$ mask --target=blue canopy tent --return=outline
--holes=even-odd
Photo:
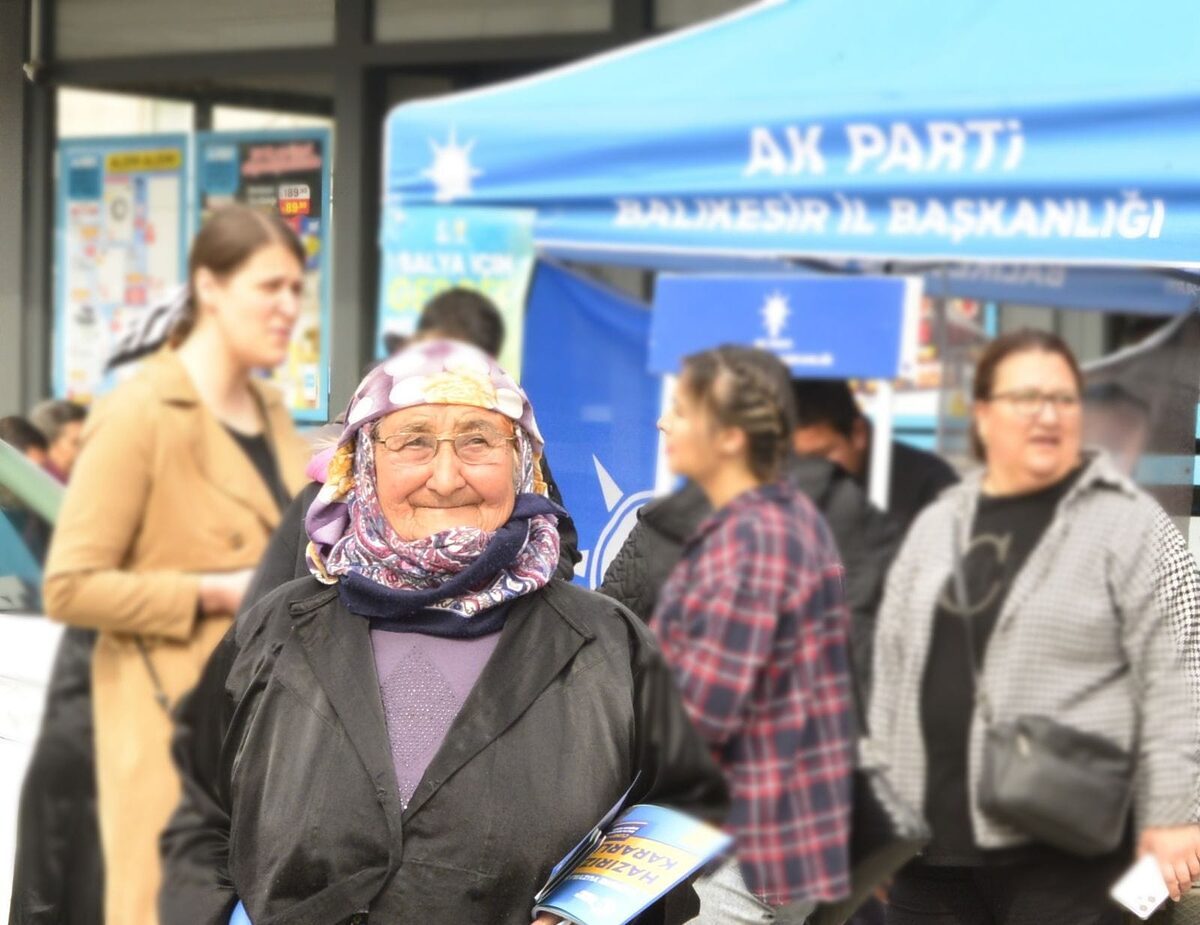
[[[1000,260],[1154,266],[1200,266],[1200,62],[1193,50],[1200,17],[1192,0],[1063,0],[933,0],[884,4],[862,0],[768,0],[716,20],[551,71],[485,89],[401,105],[387,117],[384,190],[388,209],[447,203],[535,208],[535,238],[545,253],[604,262],[680,256],[776,258],[803,255],[899,259]]]
[[[1012,281],[930,271],[930,267],[996,263],[1033,263],[1070,268],[1071,280],[1048,305],[1182,311],[1188,300],[1163,291],[1147,269],[1200,269],[1200,64],[1193,47],[1200,16],[1191,0],[1062,0],[925,0],[885,4],[863,0],[765,0],[723,17],[541,74],[469,92],[407,103],[390,112],[385,129],[384,228],[400,224],[406,211],[446,205],[530,209],[539,253],[567,259],[682,271],[774,270],[813,258],[835,268],[887,261],[888,270],[918,267],[934,294],[1006,299]],[[1109,280],[1122,280],[1129,305],[1112,303]]]

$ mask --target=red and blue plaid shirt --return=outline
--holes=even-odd
[[[839,900],[849,894],[849,845],[855,729],[848,650],[849,617],[844,601],[842,566],[827,524],[806,497],[788,485],[772,484],[746,492],[709,517],[686,544],[683,558],[667,580],[651,624],[679,686],[689,715],[712,748],[729,781],[733,800],[729,822],[742,872],[751,891],[767,905],[778,906],[800,900]]]

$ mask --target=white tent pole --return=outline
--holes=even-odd
[[[660,497],[669,494],[673,489],[676,479],[668,465],[664,439],[664,435],[658,430],[654,494]],[[666,414],[670,406],[677,376],[672,375],[665,375],[662,379],[662,384],[660,398],[660,417]]]
[[[869,479],[869,498],[879,509],[886,510],[889,502],[889,490],[892,459],[893,416],[894,410],[894,388],[891,380],[882,380],[878,383],[872,432]]]

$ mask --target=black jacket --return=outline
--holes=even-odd
[[[180,707],[174,751],[184,789],[183,801],[163,835],[162,925],[225,925],[237,893],[255,925],[336,925],[358,912],[387,925],[433,922],[527,925],[534,895],[559,857],[565,855],[641,773],[633,800],[669,804],[717,821],[725,811],[723,778],[687,718],[666,667],[641,621],[605,598],[559,580],[515,602],[499,642],[407,808],[401,810],[366,620],[347,612],[334,589],[307,578],[288,583],[246,612],[212,657],[196,690]],[[694,912],[694,894],[683,888],[641,922],[683,922]]]
[[[948,463],[935,454],[918,449],[900,441],[893,441],[889,487],[888,513],[905,533],[922,510],[936,499],[944,489],[958,482],[958,474]],[[870,464],[868,459],[867,472]]]
[[[103,918],[103,863],[96,808],[95,755],[92,718],[91,661],[97,633],[93,630],[69,627],[64,630],[50,679],[40,733],[33,749],[21,793],[19,806],[9,925],[101,925]]]
[[[849,473],[824,459],[792,457],[786,466],[786,477],[812,500],[830,526],[842,559],[846,578],[846,600],[852,616],[852,655],[857,684],[864,697],[869,690],[875,617],[881,601],[886,573],[902,539],[897,524],[872,505]],[[691,482],[672,495],[650,502],[641,509],[638,522],[609,567],[599,590],[625,605],[644,620],[649,620],[667,577],[682,556],[683,544],[713,509],[699,487]]]
[[[304,524],[306,513],[322,487],[320,483],[310,482],[294,499],[284,513],[257,568],[243,601],[242,610],[247,609],[278,587],[294,579],[307,576],[309,571],[306,561],[307,536]],[[578,534],[572,518],[559,518],[560,556],[555,575],[569,582],[574,578],[574,566],[581,558],[578,548]],[[543,458],[543,472],[551,500],[563,507],[561,494]]]

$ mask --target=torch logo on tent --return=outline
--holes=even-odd
[[[461,145],[457,139],[456,130],[452,127],[444,145],[429,138],[429,144],[433,154],[433,163],[421,174],[435,185],[435,202],[448,203],[472,195],[472,182],[483,173],[471,163],[470,156],[475,143],[474,139]]]
[[[791,314],[787,296],[777,290],[767,296],[760,311],[767,337],[756,341],[756,346],[762,349],[773,350],[790,349],[793,345],[793,340],[781,337]]]
[[[593,455],[593,462],[609,518],[590,549],[581,550],[582,560],[576,567],[575,572],[592,589],[599,587],[609,566],[617,555],[635,526],[640,508],[655,497],[652,489],[628,493],[621,488],[597,457]]]

